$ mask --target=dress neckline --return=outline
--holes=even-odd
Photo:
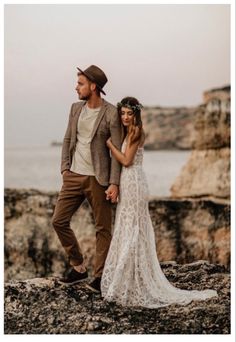
[[[123,142],[123,143],[127,144],[127,142],[125,138]],[[138,147],[138,149],[144,149],[144,147]]]

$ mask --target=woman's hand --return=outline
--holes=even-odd
[[[109,149],[112,143],[111,136],[106,142],[106,143],[108,147]]]

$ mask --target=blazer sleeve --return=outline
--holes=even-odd
[[[69,151],[71,139],[71,125],[73,109],[74,104],[72,104],[70,112],[69,117],[67,128],[64,136],[62,148],[61,157],[61,173],[66,170],[69,170],[70,166],[70,156]]]
[[[111,119],[110,122],[110,131],[112,142],[120,151],[121,145],[121,123],[117,110],[115,109],[112,113]],[[111,165],[109,183],[119,185],[120,181],[121,164],[112,156],[111,157]]]

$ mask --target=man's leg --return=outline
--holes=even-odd
[[[87,198],[92,208],[94,216],[95,221],[96,235],[96,250],[95,263],[94,276],[97,278],[101,277],[107,255],[109,249],[111,238],[112,211],[112,209],[110,201],[106,200],[106,195],[105,193],[106,187],[104,187],[99,184],[94,176],[90,176],[89,179],[88,187],[86,187],[85,192]]]
[[[73,231],[70,226],[70,221],[72,216],[82,203],[84,201],[85,197],[82,191],[82,187],[81,183],[83,180],[80,176],[68,171],[63,177],[63,185],[58,198],[54,212],[52,220],[52,224],[64,249],[68,256],[70,264],[73,266],[79,265],[83,263],[83,256],[76,237]]]

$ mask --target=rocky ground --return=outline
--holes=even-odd
[[[184,289],[215,289],[220,296],[203,301],[195,301],[185,306],[173,305],[156,309],[134,308],[127,308],[103,301],[100,295],[92,294],[83,283],[68,287],[60,284],[56,278],[38,278],[22,281],[12,281],[5,284],[5,334],[230,334],[230,277],[224,266],[210,264],[204,260],[189,264],[180,265],[173,262],[161,263],[162,269],[168,279],[174,286]]]

